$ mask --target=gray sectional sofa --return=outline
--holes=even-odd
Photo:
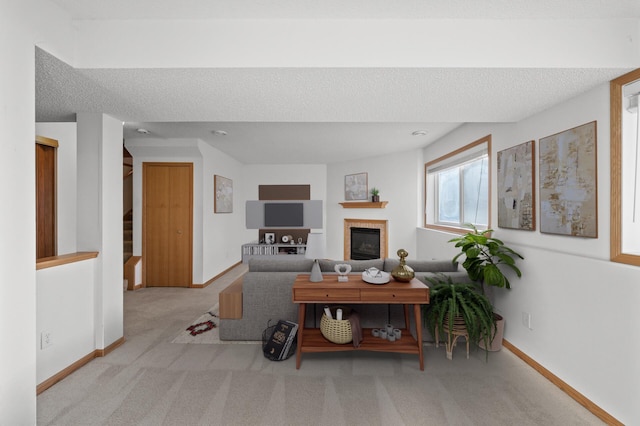
[[[288,259],[283,255],[282,258],[270,258],[266,259],[254,258],[250,260],[248,272],[244,275],[242,285],[242,319],[220,319],[219,332],[220,340],[261,340],[263,331],[269,322],[274,323],[281,319],[298,322],[297,305],[292,302],[292,284],[299,273],[309,273],[312,267],[313,261],[308,259]],[[351,305],[359,313],[363,327],[381,327],[387,323],[403,325],[403,312],[402,305]],[[406,264],[414,269],[416,278],[428,285],[427,277],[440,273],[451,276],[457,282],[468,281],[467,273],[462,268],[448,260],[407,260]],[[320,266],[323,273],[334,273],[334,265],[346,263],[352,265],[352,273],[362,272],[372,266],[390,273],[400,262],[396,259],[376,259],[362,261],[354,260],[344,261],[320,260]],[[313,309],[308,307],[305,327],[315,327],[319,326],[322,309],[321,305]],[[429,333],[424,333],[424,340],[431,340]]]

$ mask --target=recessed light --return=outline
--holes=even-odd
[[[426,136],[428,132],[425,130],[417,130],[411,133],[413,134],[411,135],[416,136]]]
[[[226,136],[227,134],[227,132],[223,130],[213,130],[212,133],[217,136]]]
[[[141,134],[149,134],[149,131],[146,129],[142,128],[138,128],[136,131]]]

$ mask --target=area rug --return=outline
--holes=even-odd
[[[219,337],[219,319],[218,314],[220,305],[216,304],[196,319],[180,333],[177,337],[172,340],[172,343],[191,344],[256,344],[262,342],[256,341],[222,341]]]

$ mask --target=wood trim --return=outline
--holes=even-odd
[[[39,259],[36,260],[36,270],[44,269],[58,266],[66,264],[78,262],[90,259],[95,258],[99,255],[99,252],[76,252],[57,256],[53,256]]]
[[[131,256],[127,261],[124,266],[124,278],[127,279],[127,290],[132,291],[143,287],[143,284],[137,285],[135,283],[135,269],[138,263],[142,261],[142,256]]]
[[[487,229],[491,229],[492,207],[492,173],[493,175],[492,166],[492,133],[444,155],[424,164],[423,206],[423,227],[428,228],[444,230],[449,232],[464,233],[470,231],[467,229],[462,232],[455,231],[453,230],[458,228],[440,227],[437,225],[428,225],[427,220],[426,204],[427,194],[427,169],[432,165],[438,163],[484,143],[487,143],[488,163],[488,219]]]
[[[49,146],[54,148],[58,148],[59,144],[57,140],[41,136],[36,135],[35,140],[37,144]]]
[[[622,113],[621,109],[622,99],[622,89],[624,85],[640,79],[640,68],[614,79],[610,83],[610,179],[610,261],[640,266],[640,256],[622,252],[622,131]]]
[[[239,261],[215,276],[209,280],[202,284],[195,284],[195,283],[190,286],[190,288],[204,288],[206,287],[225,274],[237,266],[243,264],[241,263],[243,262]]]
[[[243,313],[243,276],[241,276],[224,289],[220,291],[218,296],[219,302],[219,319],[242,319]]]
[[[344,208],[385,208],[388,203],[388,201],[382,201],[380,202],[344,202],[338,203]]]
[[[609,425],[618,425],[623,426],[623,423],[619,421],[612,416],[565,382],[544,367],[506,340],[503,340],[503,346],[525,362],[540,374],[551,382],[597,417]]]
[[[425,224],[424,228],[455,234],[465,234],[469,232],[470,231],[469,229],[453,227],[449,227],[441,225]]]
[[[123,336],[105,348],[103,349],[97,349],[95,352],[97,357],[103,357],[114,351],[114,350],[120,346],[125,343],[125,339],[124,336]]]
[[[125,338],[122,337],[103,350],[95,350],[73,363],[36,386],[36,394],[38,395],[84,366],[97,357],[102,357],[107,355],[125,342]]]
[[[36,386],[36,394],[38,395],[65,378],[85,365],[95,358],[96,358],[96,351],[93,351],[49,378],[45,380],[41,383]]]
[[[50,143],[39,143],[36,139],[35,150],[35,179],[36,201],[36,258],[40,258],[58,255],[57,246],[57,142],[56,140],[40,137],[41,141],[47,141]]]

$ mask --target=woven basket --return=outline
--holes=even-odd
[[[348,318],[350,311],[349,308],[342,307],[334,307],[330,309],[333,317],[336,318],[336,309],[341,308],[343,311],[343,318],[347,318],[342,320],[330,319],[324,314],[322,315],[320,325],[320,330],[323,336],[332,343],[341,344],[345,344],[350,342],[353,340],[351,324]]]

